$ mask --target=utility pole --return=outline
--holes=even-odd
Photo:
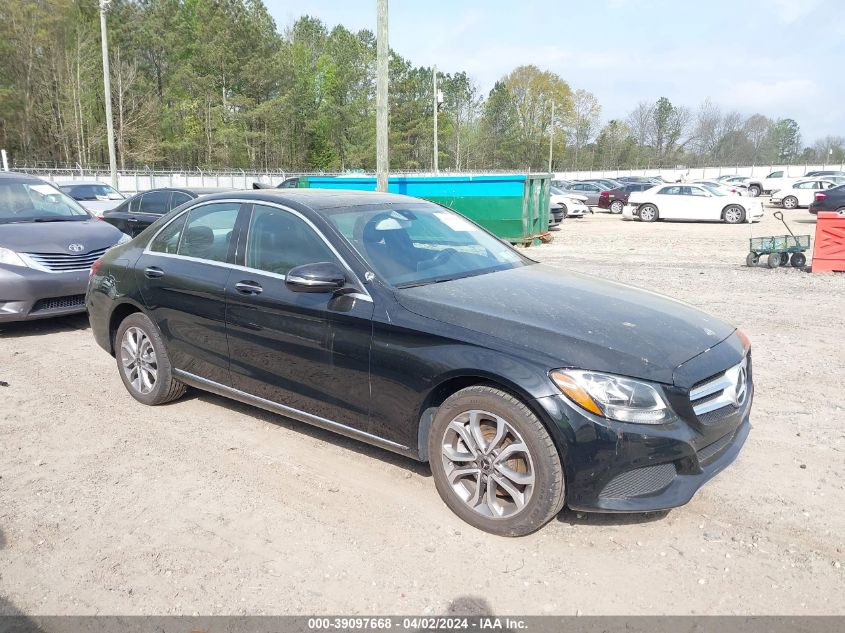
[[[388,35],[388,0],[377,0],[377,80],[376,111],[377,191],[387,192],[388,188],[389,157],[388,152],[388,54],[389,50]]]
[[[111,0],[100,0],[100,16],[101,38],[104,84],[104,96],[108,143],[111,184],[114,189],[118,189],[114,135],[111,102],[110,72],[109,68],[108,49],[106,15],[107,7]]]
[[[437,68],[435,64],[433,67],[433,170],[435,174],[439,173],[439,155],[438,138],[438,121],[439,99],[437,84]]]
[[[552,171],[553,150],[554,130],[555,103],[555,102],[552,99],[551,121],[550,128],[549,151],[549,165],[548,170],[551,175]]]

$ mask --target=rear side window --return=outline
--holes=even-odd
[[[150,245],[150,251],[169,254],[176,254],[178,249],[179,241],[184,226],[187,218],[187,214],[182,214],[165,227],[155,238]]]
[[[177,253],[184,256],[222,262],[226,261],[238,214],[241,203],[225,202],[199,206],[190,211],[179,244]]]
[[[659,194],[664,195],[681,195],[681,186],[671,186],[669,187],[665,187],[658,192]]]
[[[168,211],[168,205],[171,191],[152,191],[143,194],[140,205],[140,212],[152,214],[162,215]]]
[[[126,208],[124,208],[124,211],[128,210],[131,213],[137,213],[139,210],[140,202],[142,197],[141,195],[137,195],[132,198]]]
[[[182,192],[173,192],[171,199],[170,208],[173,209],[191,200],[191,196]]]

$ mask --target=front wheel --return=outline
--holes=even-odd
[[[767,258],[767,266],[772,269],[781,266],[781,253],[770,253]]]
[[[806,263],[806,258],[805,254],[800,252],[796,252],[791,255],[791,266],[797,268],[802,268]]]
[[[742,223],[745,219],[745,210],[741,207],[737,205],[730,205],[723,212],[724,221],[729,224],[735,224]]]
[[[440,407],[434,419],[428,440],[429,460],[438,493],[449,508],[463,520],[479,529],[502,536],[520,536],[538,530],[563,508],[565,491],[562,465],[553,441],[540,421],[525,404],[510,394],[488,386],[472,386],[450,396]]]
[[[748,267],[753,267],[757,265],[760,259],[758,254],[754,252],[750,252],[746,258],[746,263]]]
[[[177,399],[185,393],[187,387],[172,376],[172,368],[168,354],[157,328],[147,316],[139,312],[128,316],[119,326],[115,338],[116,358],[121,378],[127,390],[138,401],[148,405],[158,405]]]
[[[749,194],[754,197],[758,197],[762,192],[761,188],[759,186],[755,185],[751,185],[748,190]]]
[[[647,222],[652,222],[658,219],[658,211],[655,206],[650,204],[646,204],[639,208],[639,216],[642,221]]]

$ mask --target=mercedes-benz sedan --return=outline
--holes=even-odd
[[[699,487],[734,460],[747,437],[753,392],[749,342],[737,329],[682,302],[613,282],[538,264],[460,215],[432,203],[400,195],[303,189],[236,192],[205,197],[171,212],[127,244],[108,252],[93,268],[86,301],[96,342],[116,357],[116,368],[129,393],[142,404],[157,405],[179,398],[189,386],[209,391],[358,439],[430,464],[435,485],[447,506],[473,526],[502,535],[522,535],[541,527],[567,503],[573,509],[605,512],[656,511],[687,503]]]

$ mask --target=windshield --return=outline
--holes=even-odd
[[[551,194],[556,195],[560,195],[564,194],[564,191],[557,187],[553,186],[550,189]]]
[[[401,208],[365,207],[342,209],[326,214],[329,220],[379,276],[392,285],[401,288],[439,282],[523,266],[532,263],[512,248],[463,217],[447,209],[431,204],[408,204]]]
[[[96,183],[97,184],[69,185],[61,186],[60,190],[77,200],[88,201],[97,201],[120,200],[126,199],[123,195],[108,185]]]
[[[13,223],[75,221],[82,221],[91,219],[91,215],[74,200],[49,184],[36,182],[20,182],[6,183],[0,182],[0,223],[6,224]]]
[[[713,195],[721,197],[727,195],[717,187],[707,184],[701,184],[705,189]]]

